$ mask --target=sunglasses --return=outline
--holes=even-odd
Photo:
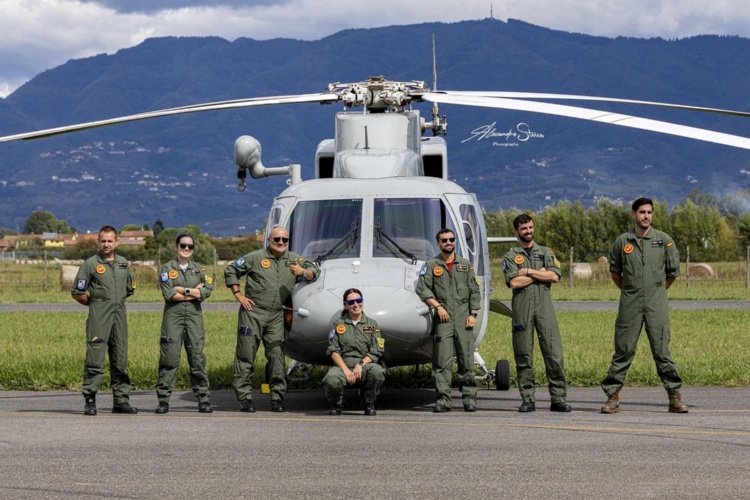
[[[283,237],[272,237],[273,241],[277,243],[281,242],[285,243],[285,244],[289,242],[289,238]]]
[[[455,242],[455,237],[453,238],[442,238],[440,239],[441,243],[451,242]]]
[[[181,249],[185,249],[194,250],[195,246],[196,245],[192,244],[180,243],[179,246]]]
[[[350,300],[346,300],[346,304],[349,306],[353,306],[355,303],[360,304],[363,302],[363,298],[362,297],[358,297],[358,298]]]

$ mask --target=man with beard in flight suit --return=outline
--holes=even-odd
[[[468,260],[455,254],[455,233],[446,227],[437,232],[436,239],[441,253],[426,262],[421,270],[416,290],[417,295],[428,305],[436,311],[436,323],[433,330],[433,367],[432,371],[436,387],[437,401],[433,411],[437,413],[451,411],[451,384],[454,354],[457,360],[459,385],[465,412],[476,412],[476,382],[473,370],[473,358],[475,338],[474,332],[478,311],[481,305],[481,294],[478,281],[473,268]]]
[[[262,340],[267,360],[271,397],[271,412],[286,412],[283,402],[286,390],[285,359],[282,348],[284,338],[283,305],[289,298],[298,279],[310,282],[317,280],[320,271],[316,265],[297,254],[288,250],[289,234],[285,228],[278,226],[272,229],[267,242],[267,247],[247,254],[225,268],[225,281],[240,304],[234,374],[234,388],[236,396],[240,402],[240,411],[255,412],[252,402],[252,381],[255,357]],[[240,278],[246,276],[245,293],[240,292]]]

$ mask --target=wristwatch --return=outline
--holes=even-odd
[[[189,288],[185,288],[184,291],[184,295],[190,295],[191,291]]]
[[[473,316],[475,318],[479,317],[478,316],[478,315],[475,311],[474,313],[470,313],[472,317]]]
[[[366,366],[365,365],[364,360],[362,360],[362,359],[358,361],[358,365],[360,365],[362,367]]]

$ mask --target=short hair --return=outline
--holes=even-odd
[[[115,234],[116,238],[119,238],[119,234],[117,230],[117,229],[112,226],[108,225],[106,225],[101,227],[98,234],[99,235],[104,232],[112,232]]]
[[[529,222],[533,222],[533,219],[527,214],[523,213],[515,217],[513,221],[513,225],[514,229],[518,229],[520,225],[525,224]]]
[[[640,197],[633,202],[632,207],[632,211],[635,212],[643,205],[651,205],[653,209],[653,202],[650,198]]]
[[[195,239],[191,233],[185,232],[178,234],[175,241],[175,245],[179,245],[180,241],[183,237],[190,237],[194,244],[195,243]]]
[[[439,241],[442,234],[449,233],[449,232],[452,233],[455,237],[455,233],[453,230],[446,227],[443,227],[436,235],[436,241]]]

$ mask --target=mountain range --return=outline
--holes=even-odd
[[[317,41],[238,39],[232,42],[216,37],[155,38],[112,54],[73,60],[41,73],[0,102],[0,136],[178,106],[239,98],[323,92],[329,83],[361,81],[380,74],[391,80],[425,80],[432,86],[432,36],[436,36],[438,89],[529,91],[612,97],[741,110],[750,110],[750,39],[707,35],[675,40],[597,37],[553,30],[519,21],[487,19],[447,24],[437,23],[345,30]],[[335,105],[299,104],[168,117],[37,140],[0,144],[0,226],[19,230],[33,210],[46,209],[81,231],[98,229],[102,225],[151,224],[158,218],[167,226],[196,225],[216,237],[252,232],[262,227],[274,196],[285,188],[284,178],[249,179],[247,192],[238,192],[233,153],[234,139],[248,133],[261,141],[265,166],[301,163],[303,179],[312,178],[316,144],[333,136]],[[446,105],[439,110],[448,117],[449,176],[478,197],[486,211],[512,207],[537,210],[563,199],[578,200],[589,206],[599,197],[626,200],[645,195],[677,203],[693,188],[719,195],[750,187],[750,151],[659,134],[539,114]],[[571,104],[632,114],[746,136],[749,122],[742,118],[686,111],[575,101]],[[430,103],[417,106],[429,120]]]

